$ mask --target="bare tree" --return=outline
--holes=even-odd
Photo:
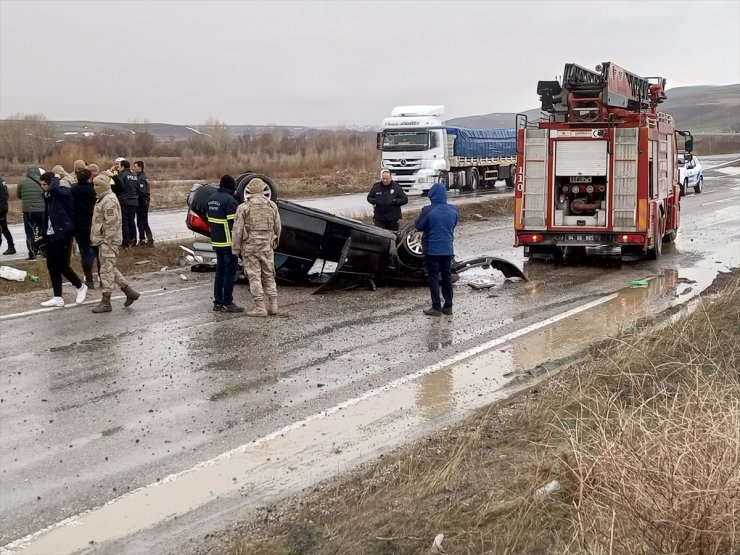
[[[51,122],[42,114],[14,114],[5,120],[0,120],[0,152],[4,158],[14,162],[29,162],[38,161],[51,151],[55,144],[55,124]]]

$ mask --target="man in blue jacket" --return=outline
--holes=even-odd
[[[238,264],[238,257],[232,253],[232,233],[238,202],[234,196],[235,186],[235,179],[229,175],[221,176],[219,190],[208,199],[207,217],[210,229],[212,246],[216,254],[216,273],[214,283],[214,293],[213,312],[243,313],[244,309],[233,302],[233,292]]]
[[[425,315],[432,316],[451,315],[453,294],[451,268],[454,251],[453,241],[454,231],[458,221],[458,213],[456,208],[447,203],[447,193],[444,183],[435,183],[429,191],[428,197],[432,204],[424,208],[415,222],[415,228],[423,232],[422,243],[428,277],[428,282],[431,294],[432,306],[423,311]],[[441,304],[440,293],[440,276],[442,295],[445,305]]]

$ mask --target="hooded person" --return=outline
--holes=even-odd
[[[46,200],[46,210],[40,240],[46,249],[46,260],[53,291],[53,298],[40,304],[45,307],[63,307],[65,303],[62,293],[62,276],[77,288],[76,304],[81,304],[85,300],[88,288],[80,279],[70,265],[70,259],[74,234],[73,213],[73,202],[71,190],[68,186],[61,185],[59,178],[52,172],[46,172],[40,176],[41,186],[44,191]]]
[[[52,168],[52,172],[60,179],[60,185],[70,187],[74,186],[77,182],[75,174],[71,174],[66,171],[62,165],[57,164]]]
[[[37,250],[35,243],[35,239],[41,235],[41,229],[44,224],[44,215],[46,207],[44,197],[44,193],[41,187],[40,177],[41,173],[39,166],[34,164],[28,166],[24,176],[19,182],[16,191],[16,197],[22,200],[22,208],[25,236],[26,234],[26,243],[28,250],[28,259],[32,260],[36,258]]]
[[[277,292],[275,280],[274,249],[278,246],[281,229],[281,221],[277,205],[265,196],[267,186],[261,178],[252,178],[248,185],[248,195],[236,211],[232,252],[242,258],[249,281],[250,291],[256,307],[247,312],[247,316],[260,317],[278,314]],[[265,307],[265,295],[269,303]]]
[[[94,208],[96,201],[96,194],[91,179],[91,173],[88,168],[76,169],[77,184],[71,189],[73,201],[73,222],[75,230],[75,240],[78,246],[86,284],[89,289],[94,289],[93,266],[95,259],[95,254],[90,242],[90,233]]]
[[[91,180],[95,180],[94,179],[100,172],[99,167],[97,164],[91,163],[88,167],[91,173]]]
[[[454,253],[454,230],[458,221],[458,213],[455,207],[447,203],[447,193],[445,185],[441,183],[435,183],[427,195],[432,205],[424,207],[415,223],[415,228],[423,232],[422,241],[422,248],[425,258],[428,282],[431,294],[432,306],[428,309],[424,309],[424,314],[430,316],[451,315],[453,296],[451,266]],[[441,304],[440,293],[440,276],[441,280],[442,297],[445,305]]]
[[[232,234],[238,203],[234,195],[236,186],[235,179],[230,175],[222,175],[218,190],[208,200],[207,219],[209,224],[212,247],[216,254],[216,271],[214,279],[214,289],[213,312],[239,313],[245,309],[233,303],[233,292],[238,266],[238,257],[232,253]]]
[[[123,306],[128,307],[139,298],[140,294],[131,287],[116,266],[117,256],[122,243],[122,222],[121,207],[117,197],[111,189],[109,174],[105,172],[96,177],[93,181],[96,195],[96,202],[93,212],[90,236],[91,244],[96,247],[100,263],[100,272],[102,296],[100,303],[92,309],[93,313],[112,312],[111,297],[113,285],[119,285],[126,298]]]

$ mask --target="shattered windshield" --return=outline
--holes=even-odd
[[[427,131],[385,131],[383,135],[383,151],[422,151],[428,149],[429,139],[429,135]]]

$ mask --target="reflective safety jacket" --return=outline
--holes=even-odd
[[[233,193],[229,189],[219,188],[216,193],[212,195],[208,201],[207,217],[210,229],[212,245],[215,250],[224,250],[231,253],[232,239],[232,230],[234,223],[238,203]]]

